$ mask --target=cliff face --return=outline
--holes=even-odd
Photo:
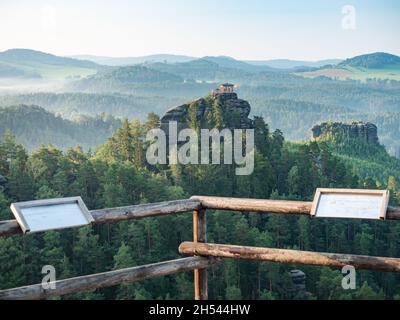
[[[253,121],[248,117],[251,109],[250,104],[246,101],[238,98],[236,93],[222,93],[224,94],[211,95],[180,106],[169,109],[161,119],[161,129],[168,133],[168,123],[175,120],[178,124],[178,131],[189,127],[190,122],[194,120],[193,117],[201,128],[213,128],[217,126],[215,118],[219,117],[220,122],[222,122],[221,128],[240,129],[248,129],[253,128]]]
[[[312,128],[313,138],[317,140],[325,138],[329,136],[333,136],[338,133],[341,132],[351,138],[356,138],[371,144],[379,144],[379,142],[376,125],[368,122],[354,122],[349,124],[345,123],[333,122],[335,123],[324,123],[317,125]]]

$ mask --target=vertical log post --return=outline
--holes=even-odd
[[[206,233],[207,228],[206,217],[206,209],[195,209],[193,215],[193,239],[195,243],[198,242],[205,243],[207,242]],[[195,300],[207,300],[208,298],[207,269],[194,269],[194,296]]]

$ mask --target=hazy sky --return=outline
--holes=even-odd
[[[278,1],[258,0],[109,0],[30,1],[8,0],[0,0],[0,51],[12,48],[29,48],[61,55],[88,54],[110,56],[138,56],[159,53],[168,53],[198,56],[213,55],[227,55],[242,59],[264,59],[283,58],[315,60],[329,58],[343,58],[369,52],[384,51],[400,55],[400,0],[282,0]],[[349,14],[342,14],[342,7],[351,4],[355,10],[355,24],[348,18],[342,21]],[[355,29],[348,28],[354,25]]]

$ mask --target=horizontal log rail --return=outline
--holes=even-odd
[[[168,201],[156,203],[135,205],[125,207],[91,210],[90,212],[94,219],[93,224],[99,224],[122,221],[123,220],[135,220],[150,217],[162,216],[187,212],[200,208],[200,201],[189,199],[184,200]],[[0,237],[11,236],[11,235],[22,234],[22,230],[16,220],[0,221]]]
[[[193,196],[189,199],[180,200],[130,206],[115,208],[111,208],[92,210],[90,212],[95,220],[92,224],[99,224],[115,222],[126,220],[142,219],[148,217],[153,217],[183,213],[202,208],[207,209],[211,209],[233,211],[241,211],[256,212],[309,215],[311,210],[312,202],[279,200],[255,199],[202,196]],[[16,220],[10,220],[6,221],[0,221],[0,237],[22,234],[22,231]],[[400,220],[400,208],[389,207],[387,213],[387,220]]]
[[[126,283],[175,274],[201,268],[203,269],[211,267],[218,263],[218,259],[214,258],[193,257],[174,260],[134,267],[101,273],[61,280],[55,282],[55,289],[44,289],[42,284],[38,284],[5,290],[0,290],[0,300],[32,300],[47,299],[56,296],[85,291]]]
[[[312,202],[302,201],[275,200],[261,199],[234,198],[224,197],[201,196],[193,196],[189,199],[200,201],[203,208],[209,209],[233,211],[261,212],[272,213],[292,214],[297,215],[310,215],[312,204]],[[388,207],[386,219],[391,220],[400,220],[400,207]]]
[[[374,270],[388,272],[400,272],[400,258],[377,257],[357,255],[329,253],[314,252],[293,250],[242,246],[229,245],[206,243],[184,242],[178,247],[181,254],[186,254],[211,257],[218,257],[239,259],[258,260],[294,264],[314,265],[318,266],[337,267],[342,267],[346,265],[354,266],[357,269]]]
[[[199,212],[203,213],[207,209],[247,212],[257,212],[310,215],[312,202],[298,201],[251,199],[202,196],[194,196],[189,199],[137,205],[115,208],[101,209],[89,211],[94,219],[93,224],[99,224],[184,213],[194,211],[194,238],[195,242],[185,242],[180,245],[179,253],[195,255],[194,257],[163,262],[142,266],[56,281],[56,289],[45,289],[39,284],[4,290],[0,291],[0,299],[42,299],[104,287],[192,270],[196,270],[197,277],[195,277],[196,299],[207,299],[207,286],[206,269],[217,263],[216,257],[271,261],[284,263],[339,267],[346,265],[351,265],[357,268],[390,272],[400,272],[400,258],[373,257],[356,255],[312,252],[282,249],[262,248],[203,243],[206,239],[206,221]],[[21,234],[22,230],[15,219],[6,221],[0,221],[0,237]],[[387,219],[400,220],[400,208],[389,208],[387,212]]]

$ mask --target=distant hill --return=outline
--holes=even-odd
[[[268,66],[272,68],[285,69],[289,69],[303,67],[307,67],[318,68],[327,65],[335,65],[343,61],[339,59],[330,59],[315,61],[290,60],[288,59],[275,59],[271,60],[256,60],[244,61],[253,65],[264,66]]]
[[[7,63],[1,62],[0,63],[0,78],[19,78],[23,77],[30,78],[41,78],[40,74],[37,73],[33,71],[27,71],[22,68],[16,67]]]
[[[84,76],[96,73],[100,66],[93,62],[57,56],[43,52],[26,49],[11,49],[0,53],[0,77],[16,77],[57,78]]]
[[[78,81],[70,86],[74,89],[91,92],[124,92],[129,91],[136,86],[147,86],[150,84],[155,85],[177,83],[182,83],[183,79],[176,75],[165,72],[152,69],[141,65],[133,66],[120,67],[107,72],[102,72]]]
[[[29,65],[35,63],[63,66],[67,66],[87,68],[94,68],[98,65],[90,61],[79,60],[65,57],[61,57],[47,53],[42,52],[28,49],[11,49],[0,53],[0,60],[3,62],[19,64],[24,65]]]
[[[274,68],[264,65],[256,65],[242,61],[226,56],[207,56],[202,58],[202,60],[210,61],[215,63],[219,66],[223,68],[239,69],[248,72],[254,72],[269,71]]]
[[[183,63],[172,64],[160,63],[156,63],[148,65],[148,67],[159,71],[166,72],[177,75],[181,77],[186,80],[188,79],[199,80],[197,79],[206,80],[211,80],[215,79],[217,71],[219,70],[219,65],[216,63],[208,60],[202,59],[198,59]]]
[[[163,54],[154,54],[156,55],[151,55],[136,57],[111,57],[88,55],[79,55],[71,56],[71,58],[83,60],[88,60],[94,62],[98,64],[112,66],[123,66],[140,64],[147,63],[154,63],[158,62],[169,63],[181,63],[191,61],[197,59],[196,57],[192,57],[183,55]]]
[[[177,75],[188,81],[212,82],[216,83],[229,81],[236,83],[242,79],[242,80],[249,76],[262,72],[276,71],[266,66],[254,66],[238,60],[228,57],[205,57],[203,58],[183,63],[170,64],[162,63],[156,63],[147,65],[149,68]]]
[[[143,65],[162,63],[173,65],[195,61],[204,61],[204,60],[216,63],[219,67],[231,68],[254,72],[255,71],[262,71],[272,69],[267,64],[261,63],[252,63],[245,61],[238,60],[228,56],[207,56],[200,58],[182,55],[164,54],[157,54],[138,57],[107,57],[87,55],[81,55],[71,56],[72,58],[92,61],[100,65],[115,66],[123,66],[144,64]]]
[[[83,116],[75,121],[66,120],[49,112],[42,108],[37,106],[18,105],[9,107],[0,107],[0,137],[2,137],[6,129],[10,129],[16,137],[17,141],[23,144],[27,149],[32,150],[37,148],[41,145],[52,144],[60,148],[65,149],[78,145],[80,145],[85,149],[93,148],[105,142],[107,138],[115,132],[120,127],[120,121],[108,116],[86,117]]]
[[[325,77],[340,79],[344,80],[346,79],[361,80],[363,81],[369,79],[394,80],[400,81],[400,57],[395,55],[381,52],[362,55],[347,59],[335,66],[331,66],[323,67],[317,70],[298,73],[300,75],[312,78],[324,76]]]
[[[172,64],[189,62],[194,60],[203,59],[215,62],[220,66],[234,68],[239,66],[239,70],[244,68],[250,69],[250,66],[266,67],[282,69],[290,69],[300,67],[313,67],[318,68],[327,65],[335,65],[341,62],[341,59],[330,59],[315,61],[307,61],[283,59],[261,60],[238,60],[228,56],[206,56],[201,58],[185,55],[163,54],[156,54],[152,55],[135,57],[113,57],[89,55],[74,55],[69,57],[76,59],[91,61],[101,65],[114,66],[123,66],[141,64],[164,63]]]
[[[338,66],[343,66],[358,67],[372,69],[382,69],[394,67],[400,67],[400,57],[398,56],[382,52],[377,52],[375,53],[362,55],[347,59],[338,64]]]
[[[165,72],[161,72],[142,66],[129,66],[127,67],[121,67],[117,69],[111,71],[107,73],[100,74],[92,76],[91,79],[105,80],[104,79],[112,80],[122,83],[120,84],[133,83],[143,83],[166,82],[179,82],[183,80],[177,76]]]
[[[103,113],[112,115],[118,118],[134,118],[145,119],[149,111],[152,111],[161,114],[170,106],[180,104],[187,100],[188,97],[184,98],[169,98],[164,95],[156,96],[148,96],[132,95],[112,93],[94,93],[72,92],[55,93],[53,92],[36,92],[34,93],[29,93],[9,95],[0,95],[0,106],[7,106],[24,104],[29,105],[38,105],[51,112],[60,115],[66,119],[74,119],[79,115],[84,115],[95,116]]]

